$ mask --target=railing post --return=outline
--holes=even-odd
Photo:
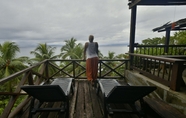
[[[27,74],[28,72],[28,84],[30,85],[34,85],[33,78],[32,71],[28,71]]]
[[[49,73],[48,75],[49,70],[48,65],[49,65],[49,61],[48,60],[44,63],[46,64],[45,72],[47,79],[48,82],[49,80]]]
[[[182,73],[184,69],[184,65],[182,64],[185,62],[175,62],[174,64],[173,62],[172,72],[172,76],[170,84],[170,88],[173,90],[178,91],[180,90],[181,84],[183,80],[182,79]]]
[[[75,61],[71,61],[73,62],[73,78],[75,78]]]
[[[44,75],[45,74],[46,66],[46,61],[42,64],[40,65],[42,66],[40,70],[38,70],[39,72],[39,74]],[[38,76],[36,81],[35,84],[38,85],[43,81],[43,78]]]
[[[100,64],[99,69],[99,79],[101,76],[101,65],[102,61],[100,59],[99,62],[99,66]]]

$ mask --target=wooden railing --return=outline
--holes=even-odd
[[[45,60],[39,63],[33,65],[23,70],[13,74],[5,78],[0,79],[0,85],[3,86],[7,83],[14,80],[19,81],[18,85],[14,87],[14,91],[12,92],[6,91],[2,91],[0,92],[0,96],[10,96],[10,99],[7,105],[6,103],[5,106],[4,111],[0,118],[5,118],[10,117],[12,118],[18,116],[19,113],[28,110],[28,108],[30,97],[29,97],[23,101],[17,106],[16,107],[14,106],[17,101],[18,98],[23,95],[27,94],[22,91],[21,91],[20,87],[24,85],[38,85],[49,84],[51,79],[58,78],[56,77],[66,78],[71,77],[69,78],[81,79],[85,79],[86,75],[85,60],[77,60],[73,59],[75,60]],[[127,69],[129,60],[120,59],[117,59],[113,60],[99,60],[99,63],[98,78],[119,78],[124,79],[125,75],[124,76],[124,71]]]
[[[185,64],[186,60],[183,59],[169,58],[158,56],[153,56],[141,54],[138,54],[130,53],[132,64],[131,62],[130,68],[138,71],[142,74],[149,78],[154,80],[169,87],[173,90],[179,91],[181,86],[183,82],[182,75],[182,73],[185,68]]]
[[[135,45],[134,48],[135,48],[135,52],[134,53],[142,54],[151,55],[182,55],[186,54],[186,45]]]

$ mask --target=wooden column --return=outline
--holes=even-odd
[[[163,52],[168,54],[169,43],[170,39],[170,34],[171,28],[166,28],[166,33],[165,40],[165,44],[166,46],[164,50],[165,51]]]
[[[129,47],[130,45],[129,49],[129,53],[134,53],[134,47],[135,39],[135,35],[136,21],[136,16],[137,6],[136,5],[132,7],[131,10],[131,17],[130,32],[130,40],[129,43],[130,41]],[[132,60],[133,62],[133,57],[131,56],[129,56],[130,60],[130,64],[132,67],[133,63]]]

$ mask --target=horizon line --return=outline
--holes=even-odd
[[[104,47],[109,46],[128,46],[128,44],[126,43],[122,43],[124,44],[100,44],[100,46],[106,46]],[[21,48],[32,47],[36,47],[38,45],[29,45],[25,46],[18,46]],[[60,47],[58,46],[63,46],[65,45],[60,45],[58,44],[54,45],[56,44],[52,44],[50,45],[49,43],[49,46]]]

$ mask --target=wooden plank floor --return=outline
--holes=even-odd
[[[105,117],[103,115],[102,103],[103,103],[98,95],[96,95],[96,89],[90,85],[89,85],[87,80],[76,80],[75,82],[74,93],[70,98],[70,105],[69,114],[69,118],[101,118]],[[42,113],[39,115],[35,114],[34,117],[35,118],[64,118],[65,116],[64,114],[60,115],[56,112],[52,112],[48,113],[44,112],[46,113]],[[108,118],[138,118],[138,116],[133,114],[123,114],[119,113],[121,114],[115,114],[111,116],[108,115]],[[147,111],[148,115],[147,114],[148,118],[160,118],[160,117],[150,110]],[[130,107],[126,105],[112,105],[112,107],[124,107],[128,109],[130,109]],[[59,107],[60,105],[60,103],[55,103],[54,102],[53,107]]]
[[[105,117],[103,115],[102,103],[103,103],[100,98],[100,97],[96,95],[96,89],[90,85],[88,84],[87,80],[76,80],[75,85],[75,92],[72,98],[70,104],[71,102],[70,113],[70,117],[68,118],[101,118]],[[121,114],[115,114],[111,116],[108,115],[108,118],[138,118],[138,116],[134,114],[123,114],[119,113]],[[148,118],[157,118],[157,115],[151,111],[148,111]],[[131,108],[127,105],[113,105],[113,107],[124,107],[128,109],[130,109]],[[123,81],[122,84],[125,84]]]
[[[102,118],[103,116],[102,110],[99,101],[97,94],[96,96],[96,91],[91,85],[90,86],[86,80],[77,80],[75,84],[76,93],[75,91],[74,95],[71,104],[72,104],[70,112],[70,118]]]

